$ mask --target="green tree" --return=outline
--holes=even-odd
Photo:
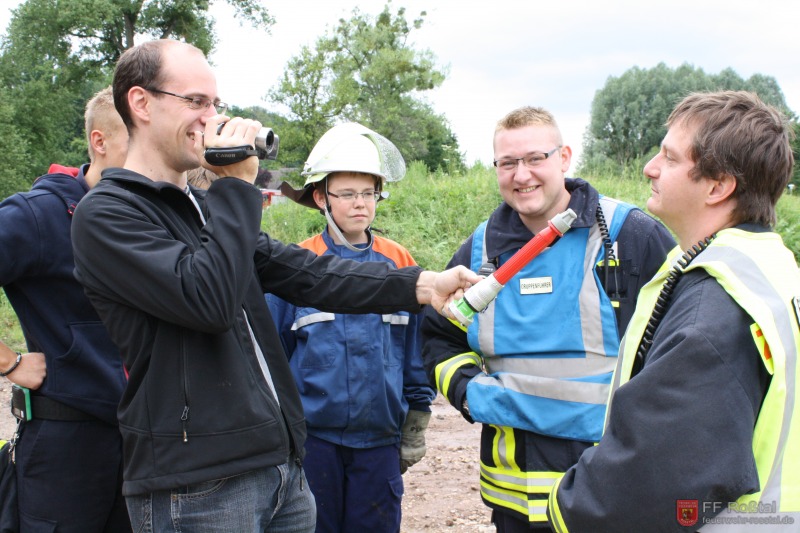
[[[172,38],[192,43],[207,54],[212,51],[216,43],[213,18],[208,13],[211,2],[207,0],[181,0],[177,1],[147,0],[128,1],[112,0],[27,0],[12,12],[9,39],[17,46],[23,45],[43,51],[54,44],[62,56],[70,55],[82,61],[102,67],[112,67],[123,52],[143,40]],[[225,0],[235,11],[235,16],[242,21],[267,30],[275,22],[258,0]]]
[[[272,101],[287,106],[299,133],[288,149],[305,158],[318,138],[336,121],[345,120],[359,122],[377,131],[394,142],[408,161],[421,160],[432,170],[443,165],[442,151],[447,147],[450,161],[457,160],[458,168],[463,168],[462,157],[458,150],[457,140],[443,117],[436,114],[420,95],[441,85],[446,76],[446,69],[437,67],[435,57],[430,50],[417,50],[407,43],[411,30],[421,28],[426,12],[409,22],[402,7],[393,14],[388,3],[376,18],[354,9],[350,20],[341,19],[334,29],[318,39],[313,48],[307,47],[289,61],[279,84],[269,92]]]
[[[12,119],[13,115],[13,109],[6,95],[9,91],[0,85],[0,136],[3,140],[3,148],[0,152],[0,195],[0,200],[18,191],[26,189],[30,186],[30,181],[26,179],[27,163],[30,148],[25,140],[20,134]]]
[[[288,163],[293,164],[297,162],[288,158],[292,157],[287,155],[285,149],[285,140],[287,137],[287,132],[291,124],[289,120],[277,113],[269,111],[260,106],[252,106],[244,108],[240,108],[236,106],[232,106],[226,114],[230,116],[239,116],[252,118],[261,122],[262,126],[267,128],[271,128],[279,138],[278,160],[265,160],[260,163],[261,168],[276,169]]]
[[[334,118],[342,112],[341,107],[336,104],[331,96],[326,77],[330,76],[326,61],[329,54],[320,48],[314,49],[304,46],[298,55],[290,59],[278,85],[269,91],[269,97],[273,102],[285,106],[289,111],[291,119],[285,138],[290,141],[284,145],[281,161],[301,166],[312,149],[318,138],[333,125]]]
[[[120,55],[138,41],[157,38],[173,38],[192,43],[208,54],[216,42],[213,20],[208,13],[209,0],[184,0],[173,2],[157,0],[122,1],[116,0],[27,0],[14,9],[7,33],[0,42],[0,86],[5,88],[5,102],[11,102],[10,108],[0,115],[0,128],[14,127],[19,137],[29,149],[23,166],[18,166],[12,179],[10,167],[0,167],[0,182],[20,184],[18,176],[25,176],[24,189],[53,162],[75,166],[86,160],[83,126],[83,110],[85,103],[96,91],[110,83],[113,67]],[[234,8],[239,19],[266,29],[274,22],[258,0],[225,0]]]
[[[716,75],[706,74],[703,70],[684,63],[674,70],[661,63],[650,69],[633,67],[618,77],[609,77],[603,88],[597,91],[592,103],[590,123],[584,138],[584,166],[594,166],[606,164],[609,160],[620,168],[637,158],[643,158],[658,146],[666,133],[665,122],[675,104],[691,92],[729,89],[755,91],[764,101],[775,106],[790,117],[795,117],[786,105],[784,96],[774,78],[760,74],[756,74],[745,80],[729,67]]]

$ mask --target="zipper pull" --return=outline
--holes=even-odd
[[[188,417],[189,409],[188,404],[187,406],[185,406],[182,414],[180,418],[182,422],[183,434],[183,441],[184,443],[188,442],[188,437],[186,427],[189,416]]]

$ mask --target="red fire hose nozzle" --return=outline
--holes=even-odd
[[[569,209],[554,216],[548,223],[548,227],[538,233],[495,272],[467,290],[462,298],[449,304],[449,309],[459,323],[466,328],[472,323],[474,315],[484,310],[495,298],[504,285],[527,264],[554,241],[568,231],[577,216],[573,210]]]

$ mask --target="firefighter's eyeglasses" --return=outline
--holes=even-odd
[[[379,191],[372,190],[359,193],[357,192],[347,191],[337,194],[330,192],[326,193],[330,196],[346,202],[354,202],[359,195],[366,202],[377,202],[381,195]]]
[[[519,158],[506,158],[495,160],[493,162],[494,166],[504,172],[512,172],[516,170],[520,161],[523,162],[526,167],[533,169],[539,166],[552,155],[557,151],[563,147],[558,145],[557,147],[548,152],[535,152]]]

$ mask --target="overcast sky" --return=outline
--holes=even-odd
[[[794,0],[762,0],[754,3],[737,0],[673,0],[669,2],[580,0],[391,0],[392,11],[405,6],[409,20],[424,10],[428,13],[422,28],[411,32],[410,41],[416,49],[430,49],[449,74],[443,85],[425,96],[437,112],[446,115],[469,164],[477,160],[491,164],[493,124],[507,112],[522,105],[542,106],[552,111],[560,125],[566,142],[578,156],[595,92],[602,88],[609,76],[620,76],[630,67],[651,68],[661,62],[673,68],[686,62],[713,75],[730,66],[744,79],[756,73],[774,77],[782,89],[789,107],[800,115],[800,10]],[[375,16],[386,3],[379,0],[290,0],[265,2],[276,21],[269,34],[242,27],[233,18],[233,10],[223,1],[215,0],[211,13],[217,18],[218,49],[209,56],[218,75],[219,97],[238,106],[260,105],[270,108],[264,97],[277,82],[289,58],[299,53],[301,45],[313,45],[316,38],[335,26],[340,17],[349,18],[354,7]],[[0,27],[5,29],[9,17],[8,8],[2,8]]]

